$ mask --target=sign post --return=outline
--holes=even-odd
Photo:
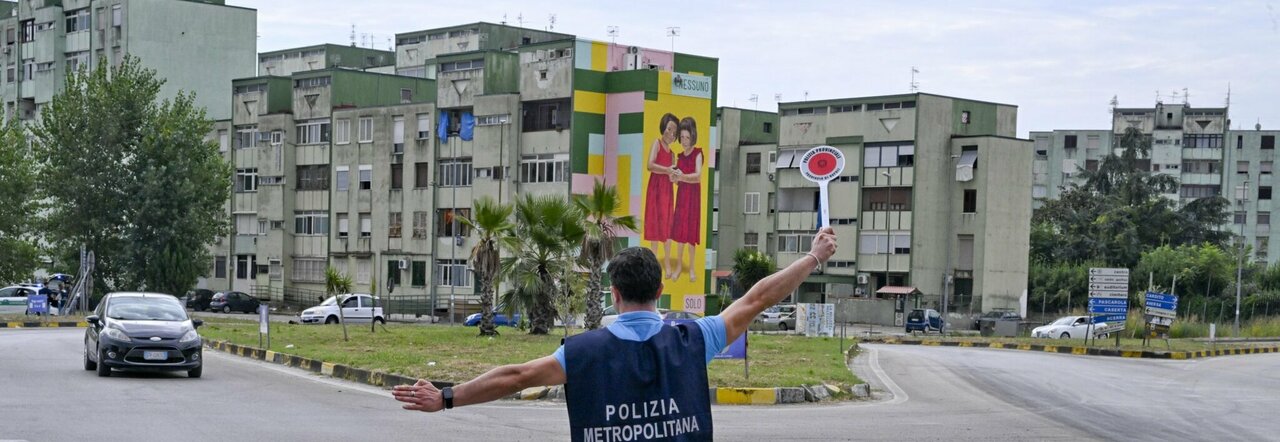
[[[258,309],[259,317],[260,348],[269,348],[270,342],[269,315],[268,306],[265,304],[260,304]],[[265,336],[267,347],[263,347],[263,337]]]
[[[819,228],[830,226],[829,194],[828,189],[829,182],[839,176],[843,170],[845,162],[843,153],[837,148],[825,145],[820,145],[809,150],[802,156],[800,168],[802,175],[807,179],[818,184],[819,188],[819,214],[818,218]]]
[[[1106,322],[1106,327],[1094,330],[1086,336],[1086,343],[1089,337],[1097,334],[1112,333],[1124,330],[1127,319],[1128,305],[1129,269],[1123,268],[1090,268],[1089,273],[1088,311],[1093,318],[1090,325]],[[1116,346],[1119,346],[1120,335],[1116,334]]]

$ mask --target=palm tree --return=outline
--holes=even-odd
[[[743,293],[750,290],[756,283],[774,272],[774,265],[767,255],[756,250],[744,249],[740,249],[735,252],[734,261],[732,268],[734,279]]]
[[[603,313],[601,295],[604,264],[614,255],[614,244],[620,229],[636,231],[636,220],[632,215],[616,216],[622,207],[615,187],[597,180],[591,193],[586,195],[575,195],[573,201],[584,217],[585,232],[579,258],[590,271],[587,282],[585,327],[589,330],[599,328]]]
[[[339,321],[343,330],[344,342],[349,340],[343,311],[342,300],[338,295],[351,292],[352,281],[350,277],[339,272],[331,266],[326,268],[325,274],[326,284],[326,291],[329,295],[334,296],[338,309]]]
[[[533,298],[529,312],[530,334],[547,334],[554,320],[555,314],[553,299],[557,294],[556,278],[573,270],[572,256],[582,238],[583,232],[580,211],[564,199],[551,196],[527,196],[515,202],[512,234],[502,240],[503,246],[512,255],[502,260],[502,277],[511,283],[517,292],[531,293]]]
[[[478,280],[481,297],[481,307],[480,336],[495,336],[499,334],[494,323],[494,294],[500,269],[499,241],[510,233],[513,227],[508,219],[513,211],[509,204],[501,204],[486,196],[474,201],[473,206],[474,219],[459,216],[460,221],[472,229],[473,233],[479,237],[479,241],[472,249],[470,261]]]

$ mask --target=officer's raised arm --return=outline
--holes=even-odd
[[[750,323],[763,311],[784,299],[798,287],[816,266],[823,264],[835,253],[837,246],[835,234],[831,227],[822,227],[813,240],[811,251],[787,267],[761,280],[749,290],[745,296],[732,304],[720,315],[724,319],[726,336],[729,344],[747,330]]]

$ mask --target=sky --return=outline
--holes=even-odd
[[[1018,135],[1053,129],[1110,129],[1110,102],[1114,96],[1121,107],[1153,107],[1158,98],[1167,103],[1183,102],[1186,89],[1193,107],[1223,107],[1230,92],[1232,128],[1280,129],[1280,1],[972,1],[717,1],[653,2],[564,0],[555,2],[494,0],[461,2],[390,0],[228,0],[227,4],[258,9],[258,52],[326,43],[349,44],[354,23],[357,45],[388,49],[397,33],[485,21],[554,31],[609,42],[608,27],[617,26],[619,43],[719,58],[719,106],[776,111],[777,96],[784,102],[910,93],[913,66],[921,92],[1018,105]],[[668,38],[668,27],[679,27],[679,36]]]

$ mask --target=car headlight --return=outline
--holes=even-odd
[[[179,343],[187,343],[195,341],[199,339],[198,333],[194,330],[190,330],[179,339]]]
[[[121,330],[114,328],[108,327],[101,333],[107,337],[119,341],[127,342],[131,342],[131,339]]]
[[[314,311],[310,310],[306,310],[302,312],[302,315],[313,315],[314,313]]]

